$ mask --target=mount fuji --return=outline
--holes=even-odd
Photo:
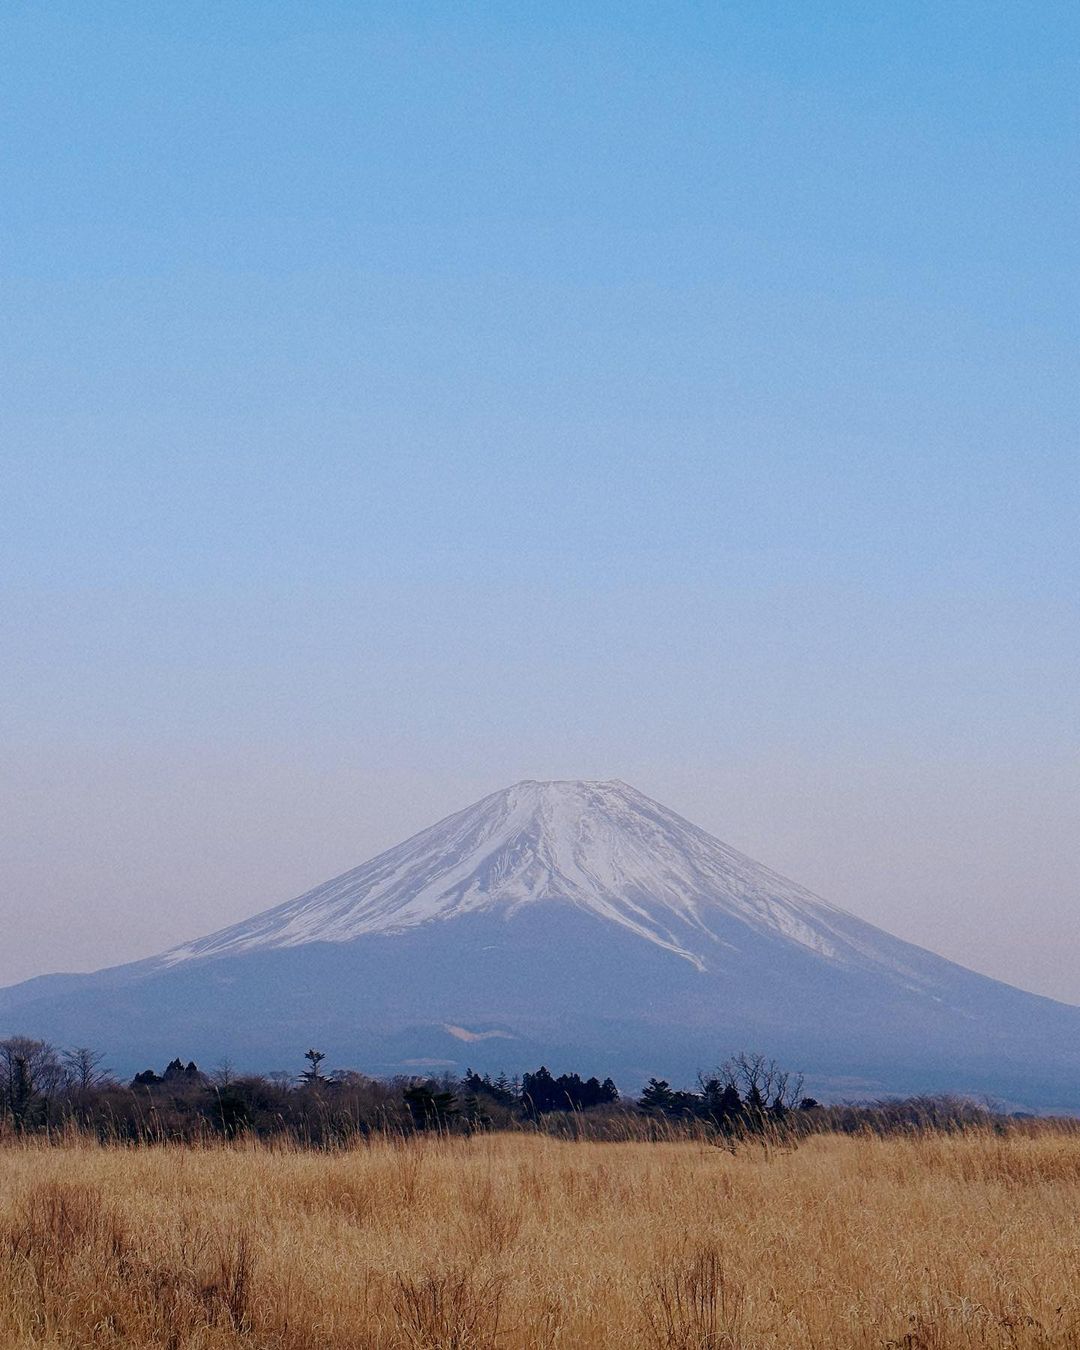
[[[151,959],[90,974],[45,976],[0,991],[0,1034],[20,1033],[103,1049],[115,1067],[127,1070],[180,1055],[267,1069],[295,1063],[311,1043],[328,1051],[330,1062],[380,1073],[534,1068],[539,1062],[613,1077],[631,1091],[652,1073],[681,1082],[740,1048],[762,1049],[801,1072],[817,1095],[855,1098],[891,1092],[965,1092],[1035,1109],[1080,1110],[1080,1010],[976,974],[882,931],[761,866],[622,782],[526,782],[488,796],[361,866],[285,904]]]

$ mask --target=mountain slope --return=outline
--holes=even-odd
[[[836,1094],[954,1089],[990,1093],[1017,1104],[1080,1109],[1080,1011],[984,978],[889,935],[760,866],[623,783],[525,782],[488,797],[296,900],[147,961],[86,976],[50,977],[0,991],[0,1029],[98,1045],[126,1067],[181,1053],[213,1061],[224,1054],[253,1067],[281,1067],[318,1040],[336,1062],[388,1073],[430,1065],[523,1068],[543,1059],[614,1075],[631,1087],[653,1071],[679,1079],[743,1046],[761,1047],[809,1073],[818,1090]]]
[[[500,910],[509,918],[535,904],[557,900],[618,925],[688,960],[701,971],[718,964],[735,926],[774,934],[841,962],[901,961],[901,945],[724,844],[622,782],[527,782],[490,795],[363,865],[283,905],[165,954],[163,963],[320,941],[345,942],[376,933],[402,933],[423,923]]]

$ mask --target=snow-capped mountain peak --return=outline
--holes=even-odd
[[[527,780],[492,794],[356,868],[279,907],[165,954],[162,963],[316,942],[347,942],[374,933],[398,933],[425,924],[489,910],[511,917],[525,907],[548,903],[573,906],[616,924],[702,968],[743,928],[771,933],[835,959],[872,959],[865,924],[758,864],[621,781]]]
[[[275,1068],[313,1043],[363,1072],[410,1074],[432,1068],[524,1071],[544,1062],[620,1075],[635,1088],[652,1073],[682,1081],[739,1048],[761,1048],[818,1078],[819,1090],[836,1096],[935,1091],[986,1093],[1017,1104],[1080,1110],[1080,1010],[1035,997],[963,969],[834,907],[744,856],[623,782],[524,782],[492,794],[355,869],[285,904],[156,958],[87,975],[47,976],[0,992],[0,1031],[115,1049],[131,1068],[177,1053],[212,1061],[224,1054],[253,1067]]]

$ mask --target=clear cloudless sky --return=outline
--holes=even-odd
[[[759,859],[890,930],[1023,987],[1080,1002],[1078,724],[1078,7],[1039,0],[486,3],[7,2],[0,16],[0,981],[131,960],[288,898],[482,795],[524,777],[622,777]]]

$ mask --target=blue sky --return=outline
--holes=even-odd
[[[0,980],[138,956],[280,900],[493,788],[523,777],[620,776],[870,920],[1024,986],[1080,1001],[1076,914],[1077,169],[1076,8],[1062,4],[54,4],[13,4],[0,15],[3,200],[0,218],[0,600],[0,812]]]

